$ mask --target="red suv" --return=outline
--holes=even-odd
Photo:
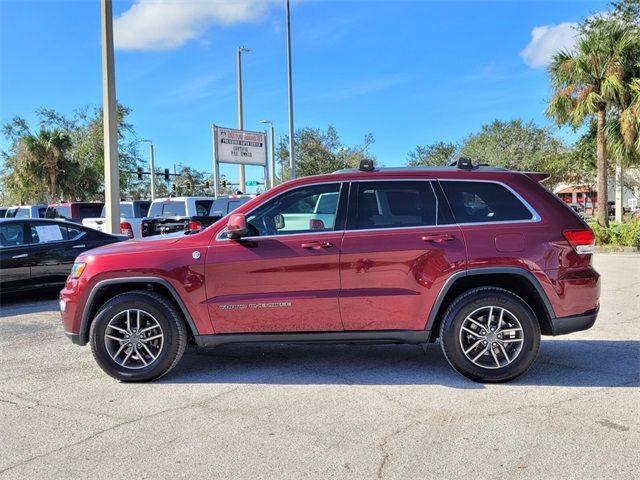
[[[253,199],[205,230],[108,245],[79,255],[59,299],[65,330],[75,344],[90,344],[97,363],[110,375],[122,381],[148,381],[168,373],[179,362],[188,341],[203,347],[252,342],[309,343],[398,343],[421,344],[439,339],[446,358],[457,371],[478,382],[503,382],[517,377],[528,369],[538,353],[540,335],[558,335],[591,328],[599,310],[600,275],[591,267],[594,235],[581,218],[538,182],[547,176],[476,166],[463,159],[453,167],[375,169],[366,161],[359,169],[289,181]]]

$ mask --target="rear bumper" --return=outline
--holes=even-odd
[[[599,310],[599,306],[595,309],[580,315],[554,318],[551,319],[552,333],[553,336],[568,334],[574,332],[586,330],[592,327],[596,320]]]

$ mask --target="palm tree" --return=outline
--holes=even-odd
[[[597,219],[600,226],[608,226],[607,140],[606,136],[607,118],[607,108],[623,104],[626,95],[625,80],[630,52],[634,51],[638,40],[628,27],[619,22],[601,22],[583,32],[572,51],[561,51],[555,54],[548,68],[554,93],[545,112],[559,124],[568,124],[577,129],[595,116],[597,124],[596,138],[598,207]]]
[[[29,155],[28,169],[32,171],[34,177],[44,180],[47,187],[50,200],[56,201],[57,197],[61,162],[68,150],[72,149],[72,142],[69,136],[61,130],[57,129],[49,130],[42,127],[36,135],[30,133],[23,138],[25,148]]]
[[[610,146],[609,151],[616,160],[616,221],[622,221],[623,181],[623,168],[633,164],[640,164],[640,78],[632,78],[624,85],[628,88],[624,104],[617,106],[614,110],[615,114],[607,126],[607,138]],[[640,72],[635,72],[639,77]]]

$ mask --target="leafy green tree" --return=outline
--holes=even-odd
[[[448,165],[456,159],[458,151],[458,147],[454,144],[440,141],[429,145],[418,146],[408,154],[408,165],[413,167],[426,166],[443,166]]]
[[[330,125],[325,132],[319,129],[305,128],[297,130],[294,137],[294,147],[296,151],[296,170],[298,176],[305,176],[329,173],[345,168],[357,167],[362,159],[372,158],[368,151],[370,145],[374,143],[372,134],[367,134],[360,145],[350,147],[343,144],[339,138],[336,129]],[[285,179],[289,179],[289,164],[288,137],[283,137],[278,145],[277,154],[280,163],[281,171],[285,172]]]
[[[36,111],[38,117],[40,130],[32,134],[28,123],[18,116],[3,126],[3,133],[10,146],[6,151],[0,152],[3,162],[0,180],[9,199],[15,202],[43,202],[55,200],[99,200],[103,198],[104,163],[102,113],[100,109],[84,109],[77,111],[70,117],[48,108],[41,108]],[[129,189],[135,190],[136,179],[135,170],[139,163],[138,144],[133,141],[135,133],[131,124],[125,120],[132,110],[118,105],[118,128],[121,190],[124,198],[130,197]]]
[[[602,22],[588,24],[584,27],[573,51],[561,51],[555,54],[548,69],[554,92],[546,110],[547,114],[559,124],[567,124],[577,129],[595,117],[597,124],[596,142],[598,207],[598,223],[603,226],[608,226],[608,215],[607,198],[608,184],[607,180],[608,166],[606,129],[607,125],[607,109],[621,104],[626,93],[625,84],[629,58],[636,49],[637,39],[622,22]]]

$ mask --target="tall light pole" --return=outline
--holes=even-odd
[[[149,152],[150,174],[150,191],[151,201],[155,200],[155,174],[154,151],[154,146],[152,141],[147,139],[138,139],[137,141],[141,143],[149,143]]]
[[[248,53],[252,51],[251,49],[242,46],[237,48],[237,81],[238,103],[238,129],[243,131],[243,112],[242,89],[242,77],[241,54],[244,52]],[[244,193],[246,189],[245,180],[245,165],[239,165],[239,189]]]
[[[289,121],[289,157],[290,161],[291,179],[296,178],[296,171],[294,145],[294,131],[293,108],[292,77],[291,52],[290,12],[290,4],[289,0],[286,0],[286,21],[287,43],[287,56],[288,78],[288,99]]]
[[[273,188],[275,185],[275,160],[274,137],[274,126],[272,120],[261,120],[260,123],[265,124],[270,124],[270,163],[269,168],[270,188]]]
[[[112,0],[101,0],[101,28],[102,62],[103,112],[104,156],[104,170],[106,227],[107,233],[120,233],[120,194],[117,126],[117,108],[115,86]]]

